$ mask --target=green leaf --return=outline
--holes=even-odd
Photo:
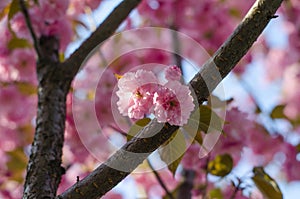
[[[213,107],[214,109],[219,108],[226,108],[227,105],[232,102],[233,99],[231,98],[226,100],[222,100],[218,97],[214,95],[210,95],[208,99],[208,105],[209,107]]]
[[[20,133],[22,134],[23,138],[24,144],[28,144],[28,145],[32,143],[33,138],[34,134],[34,128],[31,123],[30,123],[20,126],[17,128]]]
[[[229,12],[230,16],[238,18],[241,18],[241,11],[239,9],[235,8],[231,8],[230,10],[229,8]]]
[[[199,109],[195,111],[191,114],[191,115],[188,121],[185,125],[181,127],[186,133],[201,145],[202,145],[203,139],[202,140],[201,129],[199,127],[199,121],[200,113]]]
[[[209,106],[201,105],[200,106],[200,107],[195,111],[191,114],[190,119],[189,119],[187,124],[182,127],[189,133],[196,130],[193,129],[199,129],[196,131],[203,131],[206,133],[208,133],[208,129],[211,128],[218,131],[223,132],[223,128],[224,120],[217,115]]]
[[[230,173],[233,167],[233,162],[232,157],[228,154],[225,154],[221,155],[217,155],[214,160],[210,161],[208,164],[208,172],[212,174],[213,175],[223,177]]]
[[[199,143],[201,146],[203,142],[203,138],[201,132],[202,131],[198,131],[196,134],[195,138],[194,136],[195,141]]]
[[[255,114],[260,114],[262,112],[261,108],[257,105],[256,104]]]
[[[254,167],[253,170],[254,175],[252,178],[252,179],[258,188],[267,199],[282,199],[283,197],[283,196],[279,187],[275,180],[268,175],[264,170],[263,167]]]
[[[25,171],[27,163],[27,157],[24,152],[22,148],[17,148],[17,149],[7,152],[7,154],[9,158],[9,160],[6,165],[8,169],[11,173],[10,179],[20,182],[24,181],[23,180],[23,172]]]
[[[299,154],[300,151],[300,143],[296,145],[296,149]]]
[[[216,188],[214,189],[213,189],[209,191],[209,195],[208,199],[223,199],[223,197],[221,189],[217,188]]]
[[[21,38],[13,37],[15,38],[13,38],[9,41],[7,46],[9,50],[13,50],[17,48],[26,48],[31,47],[31,45],[28,41],[28,40]]]
[[[279,105],[275,107],[272,111],[270,115],[271,118],[274,119],[285,119],[286,117],[284,113],[284,111],[285,105]]]
[[[59,55],[59,61],[62,62],[65,60],[65,54],[62,52],[60,52]]]
[[[169,140],[162,145],[162,148],[159,149],[159,153],[162,161],[164,161],[168,166],[168,168],[172,173],[174,175],[183,156],[185,151],[186,151],[186,145],[185,138],[182,132],[178,129]]]
[[[12,2],[11,2],[8,14],[8,20],[10,21],[16,13],[20,11],[19,0],[12,0]]]
[[[139,131],[143,129],[143,127],[144,127],[152,120],[148,118],[143,118],[143,119],[136,121],[135,124],[132,125],[127,135],[127,141],[130,141],[133,137],[137,135]]]
[[[217,115],[211,108],[207,106],[201,105],[199,108],[192,113],[187,123],[187,124],[182,127],[181,127],[184,131],[188,133],[189,136],[193,138],[194,138],[201,146],[203,141],[201,132],[208,133],[212,131],[216,131],[224,133],[223,128],[224,120]]]
[[[19,91],[24,95],[30,96],[31,95],[35,95],[37,92],[37,87],[35,85],[25,82],[16,82],[16,84],[15,84]]]
[[[297,128],[300,124],[300,117],[298,116],[297,118],[290,120],[291,123],[294,128]]]
[[[203,132],[208,133],[209,133],[209,130],[216,130],[223,133],[223,128],[224,120],[221,119],[211,108],[207,106],[201,105],[199,109],[200,111],[200,120],[199,127]]]
[[[0,12],[0,21],[9,13],[10,7],[10,3],[8,3]]]

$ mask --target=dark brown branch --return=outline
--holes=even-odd
[[[173,133],[179,128],[175,126],[171,126],[167,124],[160,130],[161,125],[154,120],[141,131],[138,136],[127,143],[119,150],[108,159],[108,161],[101,165],[85,178],[71,187],[57,198],[66,199],[89,198],[91,199],[98,198],[103,195],[115,186],[135,169],[143,160],[147,158],[150,153],[158,148],[162,144],[171,137]],[[241,23],[234,32],[222,46],[218,50],[211,59],[206,62],[199,73],[194,77],[190,83],[195,92],[200,103],[208,98],[210,93],[233,68],[237,63],[246,53],[256,40],[268,23],[282,2],[282,0],[258,0]],[[118,167],[122,165],[122,170]],[[152,135],[152,137],[146,137]],[[136,155],[131,155],[135,153]]]
[[[41,58],[41,54],[39,46],[39,43],[35,33],[32,26],[29,14],[28,15],[28,11],[24,2],[24,0],[19,0],[19,4],[22,12],[24,16],[26,24],[30,32],[31,36],[33,40],[35,50],[38,56],[38,58]]]
[[[25,17],[26,22],[34,42],[34,46],[39,58],[37,65],[38,89],[38,109],[36,123],[36,130],[31,150],[31,153],[27,169],[26,182],[25,180],[23,199],[34,198],[55,198],[58,185],[65,170],[61,166],[62,149],[64,140],[64,134],[66,114],[66,97],[69,91],[71,82],[78,71],[81,63],[90,51],[97,45],[109,37],[117,28],[128,15],[132,9],[137,6],[141,0],[126,0],[121,3],[89,38],[71,56],[65,63],[59,63],[58,51],[59,43],[57,38],[44,36],[38,39],[33,30],[28,13],[23,0],[19,0],[20,6]]]
[[[104,21],[92,34],[88,39],[84,41],[80,47],[65,61],[66,68],[65,73],[71,80],[76,75],[82,63],[87,57],[90,52],[97,46],[110,37],[116,30],[122,22],[126,19],[129,14],[142,0],[125,0],[120,3]]]
[[[58,53],[56,53],[58,49],[58,40],[54,37],[42,37],[40,41],[41,52],[43,52],[48,55],[39,60],[37,64],[38,88],[38,105],[36,123],[36,128],[29,161],[27,168],[27,172],[24,189],[23,199],[48,198],[46,199],[54,198],[64,170],[61,166],[62,150],[64,139],[64,135],[66,111],[66,96],[69,90],[70,84],[65,83],[64,78],[64,74],[61,73],[60,67],[60,63],[58,63]]]

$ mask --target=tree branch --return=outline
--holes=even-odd
[[[59,42],[57,38],[52,36],[41,36],[41,38],[37,38],[33,30],[27,9],[23,0],[19,0],[20,6],[25,17],[26,23],[29,29],[34,42],[34,46],[39,58],[37,65],[38,89],[38,109],[36,123],[36,130],[29,160],[24,188],[23,198],[48,198],[46,199],[54,198],[64,170],[61,166],[62,149],[64,140],[64,136],[66,113],[66,97],[69,91],[71,82],[78,71],[83,60],[94,47],[109,37],[117,28],[128,15],[132,9],[136,7],[141,0],[126,0],[122,2],[84,43],[71,56],[65,63],[60,63],[58,55]]]
[[[79,70],[82,63],[93,49],[111,36],[116,30],[122,22],[126,19],[129,14],[142,0],[124,0],[118,5],[104,21],[92,34],[88,39],[84,41],[80,47],[64,62],[65,66],[65,75],[72,79],[73,79]]]
[[[28,11],[24,2],[24,0],[19,0],[19,5],[24,16],[26,24],[30,32],[31,36],[33,40],[34,47],[39,59],[41,58],[41,54],[39,46],[38,40],[32,26],[29,14],[28,15]]]
[[[138,135],[127,143],[104,163],[97,168],[85,178],[77,183],[61,194],[58,198],[63,199],[78,199],[83,197],[92,199],[101,197],[107,192],[115,186],[135,169],[148,155],[171,137],[178,127],[165,124],[160,131],[161,125],[154,120],[140,131]],[[211,59],[205,63],[198,74],[191,80],[190,84],[196,94],[199,104],[208,98],[210,93],[233,68],[237,63],[246,53],[272,18],[282,2],[282,0],[258,0],[254,5],[240,24],[233,33],[218,50]],[[123,170],[114,169],[121,165]]]
[[[38,104],[35,133],[29,161],[27,168],[27,172],[24,189],[23,199],[47,198],[48,199],[55,198],[57,189],[61,179],[61,175],[65,172],[61,166],[62,150],[64,139],[64,135],[66,112],[66,97],[70,87],[71,86],[64,81],[64,74],[61,73],[60,67],[60,63],[58,63],[58,40],[54,37],[46,37],[42,36],[40,40],[40,48],[42,53],[42,57],[37,64],[38,88]]]

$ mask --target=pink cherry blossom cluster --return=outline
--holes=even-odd
[[[130,118],[136,119],[140,119],[152,113],[157,118],[158,122],[163,123],[167,122],[172,125],[182,126],[182,125],[186,124],[191,112],[194,108],[194,105],[192,96],[188,86],[184,85],[180,82],[181,76],[180,69],[176,66],[169,66],[164,72],[165,79],[160,78],[151,71],[140,69],[135,72],[126,72],[118,82],[118,87],[119,89],[116,93],[120,100],[117,102],[118,108],[121,114]]]

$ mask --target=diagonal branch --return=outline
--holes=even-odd
[[[92,199],[101,197],[107,192],[115,186],[135,169],[152,152],[171,137],[178,127],[166,124],[161,128],[163,126],[154,120],[140,131],[137,137],[128,142],[119,150],[108,159],[105,163],[101,165],[85,178],[74,185],[58,197],[61,199],[78,199],[83,197]],[[282,0],[258,0],[254,5],[240,24],[233,33],[218,50],[211,59],[206,62],[198,74],[191,80],[190,85],[194,90],[198,100],[199,104],[208,98],[210,93],[234,67],[237,63],[246,53],[253,44],[272,18],[282,2]],[[120,164],[122,167],[120,170]]]
[[[82,63],[88,55],[96,46],[104,41],[110,37],[116,30],[122,22],[126,19],[129,14],[142,0],[125,0],[119,4],[104,21],[92,34],[88,39],[84,41],[80,47],[64,62],[65,67],[65,74],[72,80],[75,76],[79,70]]]

